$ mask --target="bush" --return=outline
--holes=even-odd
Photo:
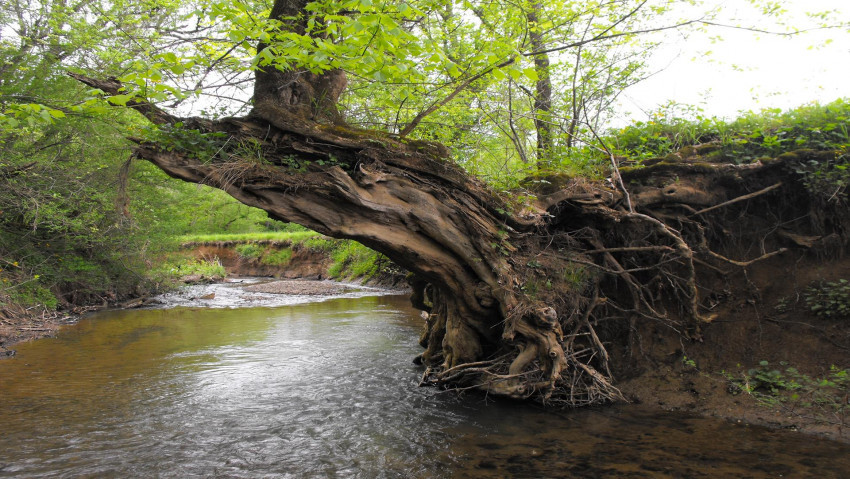
[[[10,301],[28,309],[39,306],[49,310],[53,310],[57,309],[59,302],[56,296],[48,289],[39,283],[38,278],[36,278],[10,287],[5,291],[8,295]]]
[[[615,154],[637,162],[647,159],[663,157],[688,146],[712,142],[719,147],[711,154],[719,161],[741,163],[751,162],[765,156],[774,157],[784,152],[802,149],[829,151],[835,150],[845,155],[850,147],[850,102],[843,98],[826,105],[815,104],[803,106],[784,112],[778,109],[769,109],[756,113],[750,112],[731,122],[703,116],[698,109],[676,104],[670,105],[653,114],[653,119],[647,122],[640,122],[610,134],[609,143],[615,145]],[[840,170],[847,165],[845,161],[838,163]]]

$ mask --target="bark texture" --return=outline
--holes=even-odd
[[[518,208],[494,194],[451,162],[444,146],[346,126],[335,105],[345,86],[345,74],[335,70],[319,76],[307,72],[269,70],[257,73],[253,111],[246,117],[212,121],[199,118],[177,118],[147,103],[129,103],[157,125],[183,124],[183,128],[210,139],[209,148],[189,151],[139,139],[135,154],[177,178],[222,189],[243,203],[263,209],[276,219],[297,223],[332,237],[353,239],[379,251],[412,273],[413,303],[426,313],[420,360],[425,366],[422,383],[562,405],[578,406],[623,399],[613,383],[612,343],[639,348],[635,324],[642,321],[662,322],[689,340],[699,339],[701,326],[712,320],[708,284],[752,263],[781,255],[789,248],[807,247],[792,239],[799,236],[843,250],[847,241],[846,196],[817,203],[788,167],[820,152],[800,152],[797,156],[740,166],[704,162],[705,151],[694,150],[645,168],[623,172],[621,186],[556,176],[547,178],[547,188],[534,191],[538,201]],[[276,2],[273,13],[292,29],[301,29],[298,15],[305,2]],[[120,83],[76,76],[79,80],[108,93],[118,93]],[[737,233],[759,242],[757,247],[729,248],[729,237]],[[796,236],[782,236],[784,221],[803,216],[808,223],[795,229]],[[827,220],[826,210],[835,212],[842,221]]]

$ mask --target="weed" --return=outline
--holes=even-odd
[[[238,245],[234,248],[237,253],[241,258],[246,259],[255,259],[261,257],[262,251],[259,245],[252,243],[246,243]]]
[[[286,266],[291,260],[293,253],[292,249],[289,248],[279,249],[280,250],[269,249],[264,253],[260,261],[262,264],[281,267]]]
[[[193,258],[185,258],[168,261],[159,268],[152,272],[152,276],[167,280],[173,280],[188,276],[192,276],[196,275],[203,279],[217,279],[226,277],[226,270],[217,256],[215,257],[203,258],[199,259]]]
[[[710,154],[718,160],[739,163],[751,162],[765,156],[774,157],[783,152],[805,149],[846,153],[850,145],[850,100],[841,99],[826,105],[807,105],[786,112],[776,109],[769,109],[756,113],[750,112],[731,122],[704,116],[699,109],[677,104],[668,105],[652,115],[652,120],[638,123],[610,134],[609,142],[615,146],[615,154],[639,163],[650,158],[660,158],[686,147],[710,142],[716,144],[716,149]],[[838,161],[837,167],[830,167],[833,176],[841,176],[847,161]]]
[[[4,290],[8,295],[11,302],[16,303],[25,308],[29,308],[41,306],[49,310],[55,310],[58,306],[58,299],[50,290],[43,285],[39,283],[37,278],[19,283]]]
[[[850,282],[845,279],[839,279],[838,281],[822,283],[808,287],[803,294],[804,299],[807,306],[812,312],[819,316],[831,319],[846,318],[850,317]]]
[[[816,378],[803,374],[783,361],[778,364],[783,370],[772,367],[768,361],[760,361],[759,365],[737,375],[725,372],[721,372],[729,382],[729,391],[733,394],[747,394],[752,396],[762,405],[773,408],[779,408],[790,414],[809,415],[822,422],[837,424],[846,424],[847,416],[850,412],[850,403],[847,398],[850,394],[850,373],[833,365],[825,376]]]

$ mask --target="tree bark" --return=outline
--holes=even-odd
[[[345,85],[343,72],[333,71],[321,75],[268,69],[257,74],[253,111],[246,117],[213,121],[200,118],[177,118],[145,102],[128,103],[157,125],[182,123],[185,132],[196,131],[212,144],[201,152],[172,148],[160,142],[137,140],[136,156],[150,161],[173,177],[220,188],[242,202],[265,210],[275,219],[297,223],[332,237],[353,239],[381,253],[412,273],[413,304],[426,312],[422,344],[423,384],[476,390],[514,398],[530,398],[549,404],[578,406],[622,399],[610,373],[617,367],[607,349],[628,333],[634,321],[658,321],[690,338],[699,338],[702,320],[697,264],[706,264],[713,275],[734,251],[717,250],[719,233],[742,224],[736,217],[750,201],[771,201],[799,193],[799,181],[784,181],[780,187],[743,201],[729,201],[775,184],[789,159],[743,166],[704,163],[696,156],[623,173],[624,185],[629,185],[632,208],[624,206],[624,190],[580,179],[553,177],[546,188],[536,192],[538,199],[521,214],[449,160],[445,146],[347,126],[334,106]],[[272,14],[294,29],[302,28],[297,14],[305,2],[277,1]],[[839,234],[846,245],[845,223],[813,224],[806,233]],[[77,79],[108,94],[117,94],[121,84],[75,75]],[[778,245],[782,238],[769,232],[761,244]],[[798,214],[807,204],[795,201],[788,216]],[[776,211],[766,211],[764,218],[776,218]]]
[[[549,56],[545,53],[540,53],[533,57],[535,71],[538,77],[535,86],[535,92],[533,105],[534,113],[534,120],[537,137],[537,161],[541,165],[551,161],[550,157],[554,143],[552,132],[551,114],[552,104],[552,88]],[[531,1],[527,15],[527,19],[530,29],[529,38],[533,52],[545,50],[543,32],[540,28],[540,23],[543,6],[540,1]]]

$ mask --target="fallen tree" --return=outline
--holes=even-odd
[[[788,253],[789,248],[809,248],[824,254],[839,254],[847,246],[846,194],[822,196],[808,187],[795,166],[813,159],[833,162],[838,153],[805,151],[743,165],[710,162],[710,144],[641,168],[621,172],[612,156],[611,179],[602,183],[550,174],[533,193],[536,199],[518,206],[453,165],[443,145],[347,125],[335,106],[347,83],[340,69],[319,74],[271,69],[256,73],[253,109],[246,117],[221,119],[179,118],[139,98],[126,103],[162,128],[158,140],[136,139],[135,156],[150,161],[175,178],[220,188],[245,204],[263,209],[276,219],[297,223],[329,236],[355,240],[383,254],[412,273],[413,304],[427,313],[420,360],[426,367],[422,383],[560,405],[578,406],[622,399],[612,377],[620,365],[611,363],[610,345],[639,345],[634,335],[641,322],[660,323],[685,340],[699,340],[701,328],[712,320],[708,303],[717,299],[712,287],[735,270]],[[277,1],[271,15],[297,31],[300,4]],[[121,94],[121,82],[73,75],[79,80],[110,95]],[[174,139],[193,135],[193,148]]]

